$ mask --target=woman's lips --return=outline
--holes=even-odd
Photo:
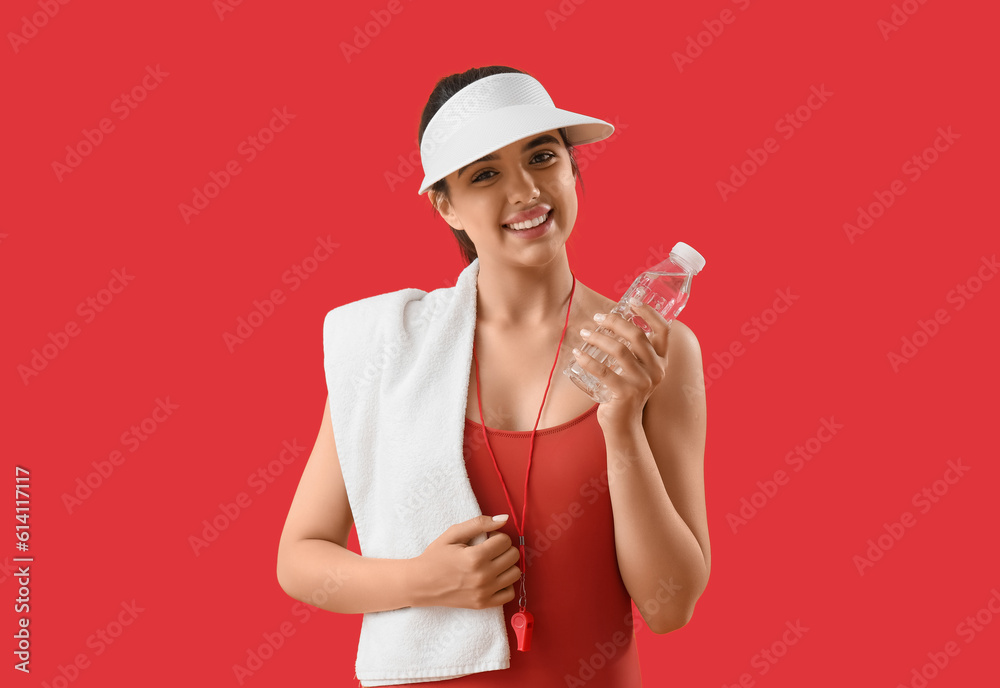
[[[537,226],[547,220],[552,211],[552,209],[547,210],[547,211],[537,215],[528,220],[510,223],[506,223],[501,225],[504,229],[511,229],[517,231],[523,231]]]
[[[510,221],[500,224],[511,227],[534,221],[550,212],[552,208],[548,203],[539,203],[528,210],[517,213],[511,216]]]
[[[504,230],[519,238],[526,239],[532,239],[544,235],[551,227],[553,223],[554,209],[548,212],[546,220],[541,224],[530,229],[518,230],[502,225],[501,226]]]

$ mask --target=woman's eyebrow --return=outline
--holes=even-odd
[[[549,134],[544,134],[533,139],[524,145],[522,149],[522,153],[527,152],[528,150],[537,146],[549,143],[557,144],[561,143],[555,137]],[[458,178],[460,178],[463,172],[469,167],[480,162],[499,159],[498,155],[494,153],[490,153],[460,168],[458,172]]]

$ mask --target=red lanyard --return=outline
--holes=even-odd
[[[567,329],[575,286],[575,275],[571,272],[573,279],[566,319],[553,364],[529,443],[528,463],[526,469],[522,515],[520,523],[516,518],[511,500],[497,462],[488,441],[482,410],[479,379],[478,362],[475,356],[475,344],[473,340],[473,358],[475,366],[477,393],[483,438],[494,464],[519,536],[519,542],[521,573],[521,592],[519,600],[519,611],[512,616],[511,623],[518,639],[518,650],[526,651],[530,649],[531,635],[533,627],[533,616],[526,609],[526,600],[525,577],[526,572],[524,523],[528,498],[528,481],[535,434],[540,417],[551,381],[552,375],[558,362],[559,354]]]

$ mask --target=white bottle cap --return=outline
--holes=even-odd
[[[691,265],[694,271],[693,274],[697,274],[705,267],[706,261],[704,257],[697,251],[689,245],[683,242],[677,242],[674,246],[671,251],[679,256],[686,262]]]

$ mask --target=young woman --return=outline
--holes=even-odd
[[[570,270],[566,249],[578,212],[574,147],[606,138],[614,129],[604,121],[554,108],[539,83],[524,73],[508,67],[483,67],[440,79],[423,112],[419,132],[425,177],[420,190],[451,229],[468,264],[478,261],[476,321],[466,404],[465,457],[468,477],[484,515],[452,526],[413,559],[370,559],[346,550],[353,518],[334,441],[329,403],[282,532],[278,555],[278,580],[290,596],[338,613],[363,613],[417,606],[480,608],[502,606],[511,649],[509,670],[474,672],[448,681],[454,687],[585,685],[624,688],[641,685],[631,601],[653,633],[664,634],[686,625],[709,578],[710,554],[703,474],[706,416],[703,376],[700,346],[692,330],[677,320],[669,324],[646,304],[632,308],[652,329],[650,334],[610,311],[617,302],[583,285]],[[611,400],[597,404],[561,372],[575,360],[610,388]],[[575,349],[583,340],[612,355],[621,367],[618,373]],[[533,620],[529,647],[519,652],[518,615],[528,609]],[[328,586],[330,570],[344,573],[320,605],[313,593]],[[623,227],[637,211],[636,202],[622,205]],[[464,543],[484,532],[488,539],[472,547]],[[614,332],[614,337],[596,332],[598,324]]]

